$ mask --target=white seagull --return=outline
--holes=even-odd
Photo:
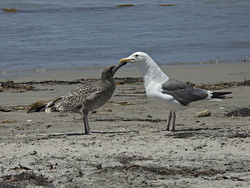
[[[168,77],[160,68],[149,55],[143,52],[136,52],[126,58],[121,59],[120,63],[128,62],[131,63],[141,70],[143,76],[143,80],[144,86],[146,92],[147,98],[158,106],[166,108],[170,110],[169,118],[167,127],[165,131],[169,131],[171,120],[173,115],[173,125],[171,131],[175,131],[175,123],[176,115],[175,111],[182,110],[188,108],[190,103],[196,102],[201,100],[215,98],[223,98],[223,95],[229,94],[232,92],[214,92],[194,87],[185,83]]]

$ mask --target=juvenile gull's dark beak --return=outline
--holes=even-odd
[[[124,62],[120,62],[118,63],[120,64],[116,65],[113,66],[115,71],[115,73],[118,69],[127,64],[127,62],[125,60]]]
[[[122,66],[127,64],[127,61],[124,61],[120,60],[119,62],[119,66],[120,64]]]

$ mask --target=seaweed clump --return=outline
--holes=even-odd
[[[13,82],[15,81],[8,80],[5,82],[0,82],[0,92],[5,91],[11,89],[13,89],[21,91],[21,92],[26,91],[32,90],[36,89],[32,86],[28,85],[28,86],[15,83]]]
[[[52,187],[53,187],[52,182],[53,181],[50,181],[42,175],[36,174],[33,172],[22,172],[22,173],[14,175],[6,175],[1,177],[3,181],[1,182],[0,180],[0,187],[27,187],[27,185],[35,186]]]
[[[242,108],[238,108],[229,112],[225,114],[225,116],[230,117],[240,117],[238,116],[242,117],[246,117],[250,116],[250,108],[248,107],[244,107]]]

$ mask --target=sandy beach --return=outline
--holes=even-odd
[[[250,68],[249,63],[240,63],[238,64],[190,65],[162,67],[163,71],[172,78],[182,81],[194,83],[199,85],[210,84],[217,88],[214,84],[229,83],[232,85],[226,85],[219,91],[232,91],[231,95],[222,101],[209,101],[197,107],[177,112],[176,132],[159,132],[167,127],[168,110],[155,107],[146,98],[142,82],[138,81],[130,82],[123,82],[125,77],[140,78],[141,74],[137,69],[123,67],[115,75],[118,84],[115,93],[109,102],[89,115],[89,121],[92,131],[101,134],[97,135],[83,135],[83,126],[81,114],[63,114],[57,113],[47,114],[43,112],[27,114],[27,106],[39,100],[46,101],[59,95],[63,95],[82,84],[80,83],[60,83],[56,81],[72,81],[88,79],[99,79],[101,74],[102,70],[93,70],[73,72],[0,76],[0,82],[11,80],[15,83],[22,83],[26,88],[1,88],[0,113],[0,187],[127,187],[219,187],[250,187],[250,117],[232,116],[225,116],[229,111],[250,106],[250,85],[238,84],[250,79]],[[194,117],[197,113],[204,110],[209,110],[212,114],[206,117]]]

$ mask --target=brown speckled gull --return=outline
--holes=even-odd
[[[102,75],[100,80],[90,83],[86,83],[79,87],[73,90],[64,96],[59,97],[45,104],[45,110],[48,114],[54,111],[65,112],[78,112],[82,113],[83,117],[83,121],[85,130],[85,134],[91,134],[91,130],[89,125],[87,116],[89,112],[102,106],[111,98],[115,90],[116,85],[114,79],[113,80],[114,75],[119,68],[126,64],[126,62],[116,65],[107,67],[103,70]]]

